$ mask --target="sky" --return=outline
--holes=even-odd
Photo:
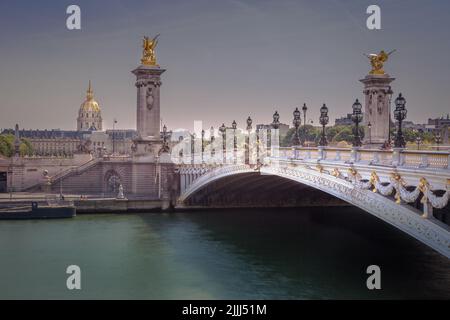
[[[450,111],[450,40],[450,0],[392,0],[387,1],[345,0],[162,0],[28,1],[0,1],[0,128],[11,128],[17,123],[24,129],[75,129],[78,110],[85,97],[88,81],[92,80],[95,96],[101,107],[105,128],[111,128],[115,117],[118,121],[116,128],[136,128],[136,89],[131,71],[140,64],[142,36],[161,34],[157,50],[158,63],[167,70],[162,76],[161,99],[161,117],[169,129],[182,128],[192,129],[195,120],[202,120],[206,128],[229,124],[235,119],[242,128],[249,114],[255,123],[270,123],[275,110],[279,110],[281,122],[291,124],[293,109],[306,103],[309,109],[307,116],[317,124],[319,109],[323,103],[327,104],[331,121],[350,112],[355,98],[363,99],[361,79],[369,72],[370,66],[363,54],[396,49],[384,68],[396,80],[392,84],[395,96],[401,91],[407,100],[408,119],[422,124],[430,117],[445,115]],[[374,3],[381,7],[381,30],[368,30],[366,26],[366,8]],[[66,9],[72,3],[81,7],[81,30],[67,30],[66,25]]]

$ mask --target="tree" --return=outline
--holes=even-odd
[[[351,143],[354,137],[353,132],[353,128],[349,126],[343,126],[335,135],[332,140],[333,142],[337,142],[344,141]]]
[[[10,157],[14,155],[14,142],[15,138],[14,135],[10,134],[1,134],[0,137],[0,154],[6,157]],[[33,149],[31,144],[29,140],[24,138],[21,138],[21,143],[19,148],[21,157],[22,156],[26,155],[30,155],[33,153]]]
[[[300,126],[299,128],[299,132],[300,140],[302,140],[306,139],[306,141],[311,142],[317,142],[320,138],[321,128],[312,126],[313,125],[306,125],[306,127],[304,126]],[[292,146],[292,138],[295,133],[295,129],[294,128],[290,128],[280,143],[281,147],[288,147]]]

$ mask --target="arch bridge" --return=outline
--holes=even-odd
[[[200,192],[216,192],[207,188],[218,181],[234,178],[236,188],[251,176],[262,176],[277,177],[290,182],[290,190],[296,185],[312,188],[357,207],[392,225],[446,256],[450,259],[450,228],[448,224],[435,218],[433,214],[447,206],[450,194],[450,156],[448,151],[373,150],[358,148],[347,149],[326,147],[310,148],[300,147],[294,148],[272,148],[271,152],[258,160],[256,164],[250,164],[244,153],[242,155],[234,154],[234,159],[224,156],[229,161],[219,164],[205,156],[193,157],[189,164],[177,159],[180,182],[180,195],[178,199],[178,206],[189,206],[191,200]],[[301,191],[296,191],[301,198]],[[202,161],[195,161],[196,157]],[[236,177],[243,177],[239,181]]]

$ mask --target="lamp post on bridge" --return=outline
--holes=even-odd
[[[194,155],[195,150],[194,146],[195,142],[195,133],[191,134],[190,133],[191,145],[191,164],[193,165],[195,162],[195,153]]]
[[[280,123],[279,120],[280,117],[278,111],[274,111],[276,112],[273,115],[273,121],[271,124],[271,126],[274,130],[274,140],[276,145],[273,148],[273,153],[271,150],[271,156],[274,157],[278,157],[279,155],[278,150],[279,152],[279,133],[278,131]],[[271,149],[273,145],[274,144],[271,144]]]
[[[233,161],[235,165],[237,162],[237,139],[236,134],[237,124],[235,120],[234,119],[232,123],[233,135]]]
[[[300,115],[300,111],[296,108],[293,113],[294,118],[293,120],[293,124],[295,128],[294,137],[293,135],[292,141],[292,145],[295,146],[299,146],[301,145],[299,135],[299,127],[301,123]]]
[[[361,147],[362,144],[359,132],[359,124],[362,120],[362,106],[358,99],[357,98],[355,102],[352,106],[353,112],[351,117],[353,122],[355,123],[355,130],[353,143],[353,147]]]
[[[395,139],[394,146],[397,148],[405,148],[405,144],[406,145],[402,130],[402,121],[406,119],[407,113],[407,111],[405,107],[406,103],[406,99],[402,96],[401,92],[397,98],[396,98],[395,102],[396,108],[394,111],[394,116],[395,118],[398,122],[398,127],[397,134]]]
[[[165,124],[163,127],[162,135],[163,137],[163,143],[165,144],[167,141],[167,128]]]
[[[164,125],[163,128],[162,134],[163,142],[161,147],[159,151],[159,155],[161,153],[168,153],[170,150],[170,148],[168,140],[168,134],[166,125]]]
[[[183,154],[183,150],[182,148],[179,152],[179,156],[178,154],[180,161],[180,163],[184,163],[183,157],[184,153]],[[181,144],[182,143],[184,138],[182,138],[184,137],[180,135],[178,139],[179,144]]]
[[[202,129],[201,134],[201,161],[203,165],[204,162],[204,144],[205,130]]]
[[[391,119],[391,103],[393,92],[391,88],[389,86],[389,90],[387,91],[388,103],[389,118],[388,133],[388,138],[386,147],[391,148],[392,144],[391,141],[391,124],[392,120]]]
[[[260,148],[259,143],[260,145],[259,129],[257,125],[256,130],[256,151],[257,165],[259,168],[260,160],[260,156],[259,158],[260,151],[259,146]]]
[[[327,138],[325,132],[325,126],[328,124],[329,120],[328,113],[328,109],[325,104],[324,103],[320,110],[320,116],[319,121],[322,126],[322,131],[321,138],[319,142],[319,146],[327,146],[328,144]]]
[[[245,159],[245,164],[249,164],[250,162],[250,135],[252,128],[252,120],[250,116],[247,119],[247,128],[246,126],[247,132],[246,142]]]
[[[371,131],[372,125],[370,121],[368,124],[369,141],[369,145],[371,145],[371,138],[372,134]]]
[[[304,130],[302,140],[302,146],[305,146],[306,144],[307,139],[306,126],[306,121],[307,107],[305,102],[302,108],[304,120]]]
[[[226,127],[223,123],[222,126],[219,127],[219,130],[222,136],[222,144],[223,164],[226,164]]]
[[[211,155],[211,159],[213,159],[215,155],[214,142],[215,139],[214,134],[214,130],[213,126],[211,126],[210,131],[210,139]]]
[[[112,135],[113,147],[112,153],[114,156],[115,152],[115,125],[117,122],[117,121],[114,117],[113,122],[113,131]]]

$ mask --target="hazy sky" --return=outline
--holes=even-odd
[[[136,95],[133,75],[129,72],[138,65],[141,54],[141,37],[161,33],[157,54],[159,64],[167,70],[162,79],[161,104],[163,121],[171,128],[183,127],[192,128],[194,120],[203,120],[206,127],[231,123],[234,118],[241,126],[250,114],[256,123],[270,122],[275,109],[279,110],[281,122],[292,123],[292,110],[306,102],[309,108],[309,117],[316,121],[322,103],[327,103],[332,120],[351,111],[351,106],[355,98],[362,98],[362,84],[358,81],[368,73],[370,66],[363,53],[377,52],[381,49],[397,51],[386,64],[385,70],[396,79],[392,84],[396,96],[401,91],[407,99],[408,119],[418,122],[450,112],[450,40],[450,0],[397,0],[383,1],[347,0],[225,0],[135,1],[131,0],[85,1],[15,1],[0,2],[0,128],[13,127],[16,122],[23,128],[52,128],[75,129],[78,109],[84,98],[88,80],[92,80],[96,99],[101,105],[105,128],[111,128],[114,116],[118,119],[120,128],[135,128],[136,114]],[[371,31],[366,28],[366,7],[371,4],[379,4],[382,10],[382,31]],[[82,31],[66,30],[66,7],[77,3],[82,9]]]

